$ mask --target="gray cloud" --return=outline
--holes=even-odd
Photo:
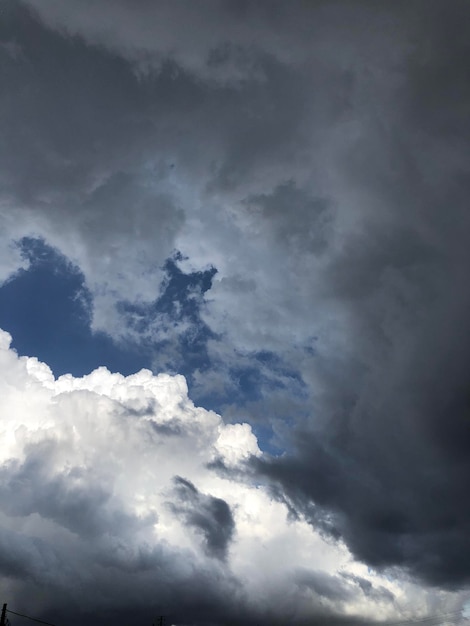
[[[100,537],[104,534],[119,535],[129,532],[135,531],[157,521],[156,514],[141,519],[124,513],[118,508],[108,506],[111,495],[102,485],[93,485],[93,477],[90,469],[75,467],[60,475],[48,476],[48,468],[44,461],[48,456],[53,460],[56,453],[56,443],[44,441],[39,445],[30,446],[27,451],[27,459],[21,466],[16,463],[7,464],[0,473],[0,493],[5,503],[3,512],[12,517],[37,514],[56,523],[62,527],[80,535],[91,539]]]
[[[207,552],[212,556],[222,559],[226,558],[228,549],[235,531],[235,523],[229,506],[223,499],[200,493],[192,482],[177,476],[174,480],[174,492],[178,500],[169,504],[174,512],[183,518],[187,525],[194,528],[203,535],[206,545]]]
[[[454,587],[468,583],[466,537],[470,513],[465,496],[469,478],[468,455],[469,443],[467,366],[469,357],[466,324],[469,300],[463,272],[469,261],[468,239],[470,223],[465,211],[467,183],[459,172],[468,167],[470,156],[454,133],[457,126],[462,139],[468,132],[461,105],[467,100],[465,88],[459,88],[466,50],[464,27],[454,27],[457,14],[468,16],[467,7],[459,3],[450,14],[431,2],[428,15],[432,25],[418,30],[418,40],[408,61],[396,121],[396,111],[387,115],[388,130],[382,122],[371,121],[357,145],[357,158],[345,166],[352,181],[367,193],[371,212],[330,263],[325,275],[325,291],[348,316],[347,341],[338,345],[336,355],[320,354],[312,389],[321,389],[312,409],[319,418],[294,436],[295,456],[267,462],[265,471],[280,480],[297,504],[316,524],[326,511],[335,534],[343,536],[358,557],[377,566],[400,565],[433,584]],[[423,120],[415,117],[422,106]],[[430,97],[424,105],[425,90]]]
[[[327,248],[328,240],[328,231],[332,221],[332,217],[328,206],[328,202],[321,198],[312,198],[304,191],[296,187],[295,183],[291,180],[281,184],[269,195],[264,194],[251,197],[247,202],[248,210],[260,212],[262,217],[266,221],[267,229],[273,228],[274,238],[278,243],[283,244],[294,250],[308,251],[314,254],[319,254]],[[296,219],[291,219],[294,211]]]
[[[368,580],[360,576],[345,573],[343,576],[346,580],[350,581],[356,585],[363,593],[367,597],[379,599],[386,601],[394,601],[395,599],[394,595],[387,589],[382,586],[375,586]]]
[[[296,577],[296,583],[300,586],[304,586],[310,589],[320,596],[339,603],[348,598],[355,592],[343,581],[331,575],[327,575],[323,572],[313,571],[298,571]]]

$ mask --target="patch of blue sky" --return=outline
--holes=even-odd
[[[307,388],[301,376],[300,372],[287,365],[280,356],[271,351],[260,351],[253,354],[254,359],[263,366],[265,370],[270,372],[269,380],[271,381],[271,388],[291,388],[295,385],[297,393],[304,394]]]
[[[238,367],[234,367],[230,369],[230,375],[232,380],[236,381],[237,395],[248,402],[262,399],[266,393],[271,393],[276,390],[286,390],[291,392],[295,389],[296,394],[301,393],[305,391],[305,385],[299,373],[283,365],[281,359],[275,355],[267,361],[263,353],[263,360],[260,362],[258,354],[254,353],[248,357],[252,364]]]
[[[284,394],[289,397],[293,396],[299,399],[307,397],[308,390],[299,372],[287,366],[280,356],[268,351],[256,352],[241,354],[235,351],[224,361],[220,360],[209,362],[206,370],[209,380],[215,376],[218,384],[214,385],[197,385],[194,389],[194,398],[204,406],[218,412],[222,412],[229,406],[237,406],[241,410],[255,403],[259,403],[276,394]],[[223,337],[217,339],[223,342]]]
[[[206,391],[202,388],[197,390],[197,400],[204,406],[224,415],[225,419],[238,422],[243,421],[249,422],[258,440],[258,444],[262,450],[274,456],[278,456],[286,451],[286,439],[285,434],[293,424],[293,414],[304,417],[305,410],[305,401],[308,397],[308,389],[299,372],[287,366],[281,356],[269,351],[240,355],[236,355],[234,360],[236,364],[227,368],[225,372],[226,384],[215,393],[213,389]]]
[[[21,270],[0,288],[0,327],[9,332],[13,338],[12,345],[20,355],[35,356],[49,365],[56,376],[66,373],[81,376],[102,365],[113,371],[127,375],[151,364],[151,355],[131,345],[117,345],[105,333],[92,333],[90,329],[91,295],[85,287],[83,274],[67,258],[40,239],[24,238],[18,244],[22,255],[29,263],[29,268]]]
[[[287,366],[279,355],[269,351],[240,354],[234,352],[229,363],[220,363],[209,355],[208,341],[221,341],[201,319],[201,307],[206,305],[205,295],[211,287],[216,268],[186,274],[177,266],[181,256],[177,253],[164,264],[165,278],[154,301],[144,304],[119,302],[118,309],[129,328],[129,340],[116,342],[104,333],[92,333],[90,328],[92,299],[80,270],[63,255],[40,239],[24,238],[18,244],[21,254],[29,264],[28,269],[21,270],[0,288],[0,327],[12,334],[14,347],[20,355],[35,356],[49,365],[56,376],[66,373],[81,376],[102,365],[113,371],[128,375],[144,367],[160,372],[180,373],[186,377],[191,398],[198,404],[223,414],[227,407],[236,407],[237,416],[251,422],[262,448],[275,455],[280,451],[269,416],[262,419],[252,413],[251,408],[263,404],[268,397],[301,398],[306,392],[300,374]],[[210,379],[215,371],[225,382],[217,391],[209,385],[193,384],[196,372],[199,380]],[[286,424],[290,417],[279,409],[275,419]]]
[[[231,372],[233,377],[238,381],[238,390],[242,397],[248,401],[260,400],[277,393],[285,393],[289,396],[294,395],[298,398],[306,396],[307,388],[299,372],[286,365],[281,356],[269,351],[261,351],[248,355],[246,360],[252,361],[250,366],[234,368]]]
[[[127,302],[119,302],[118,308],[130,331],[142,336],[151,344],[153,355],[153,369],[157,371],[171,371],[183,374],[187,378],[190,389],[194,371],[204,372],[212,366],[206,344],[209,339],[216,339],[216,336],[202,320],[200,314],[200,309],[204,302],[204,295],[211,287],[213,278],[216,272],[215,268],[186,274],[180,270],[177,264],[181,257],[177,251],[174,256],[167,260],[164,266],[165,278],[161,287],[159,297],[152,302],[143,304]]]
[[[185,375],[190,382],[193,371],[204,371],[211,366],[207,350],[207,341],[216,337],[200,318],[200,308],[206,291],[210,288],[215,269],[185,274],[177,267],[178,253],[165,263],[166,278],[155,300],[145,306],[122,301],[118,307],[125,321],[132,327],[129,340],[116,342],[105,333],[92,333],[90,329],[92,298],[86,287],[82,272],[62,254],[41,239],[24,238],[17,243],[21,253],[30,266],[21,270],[0,288],[0,327],[12,334],[14,347],[20,355],[35,356],[49,365],[56,376],[66,373],[81,376],[102,365],[126,375],[145,367],[158,371],[168,371]],[[166,324],[169,332],[155,334],[152,341],[152,329]]]
[[[259,448],[264,452],[274,457],[282,455],[285,451],[285,444],[278,441],[275,432],[270,424],[260,424],[256,423],[251,425],[252,430],[257,439]]]

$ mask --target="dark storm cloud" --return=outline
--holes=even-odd
[[[379,103],[383,117],[364,121],[364,132],[343,168],[353,186],[367,193],[367,216],[331,262],[325,274],[325,291],[348,316],[348,343],[334,355],[319,356],[319,387],[312,410],[315,416],[311,426],[294,434],[295,456],[259,462],[259,469],[282,484],[295,506],[317,524],[344,538],[357,557],[375,566],[398,565],[436,585],[458,588],[470,581],[468,536],[470,509],[466,495],[470,486],[470,382],[468,376],[470,357],[469,327],[470,295],[466,275],[470,266],[470,221],[467,210],[470,157],[466,141],[470,128],[465,112],[470,106],[468,86],[468,33],[470,14],[465,2],[446,7],[441,3],[411,3],[406,10],[423,10],[423,25],[416,25],[399,97],[394,103]]]
[[[161,547],[155,548],[143,547],[137,552],[117,542],[104,545],[94,544],[78,546],[58,535],[55,547],[51,542],[2,528],[0,532],[0,567],[4,577],[17,583],[30,604],[33,596],[39,589],[43,600],[43,610],[36,608],[35,614],[52,620],[56,623],[79,624],[85,620],[92,624],[127,623],[146,623],[163,613],[167,619],[183,623],[190,619],[192,623],[210,623],[213,619],[221,623],[231,614],[234,620],[243,619],[242,612],[230,601],[230,583],[221,595],[224,584],[209,570],[201,568],[191,580],[189,585],[185,585],[185,562],[180,553]],[[234,586],[231,593],[236,595],[238,590]],[[44,593],[46,586],[50,597]],[[187,589],[181,593],[183,584]],[[129,580],[134,581],[130,589]],[[88,590],[83,593],[84,584]]]
[[[61,210],[90,212],[90,229],[101,233],[100,225],[93,222],[113,210],[114,201],[125,202],[130,192],[129,183],[138,184],[135,172],[148,160],[157,165],[153,176],[165,178],[172,163],[207,174],[207,167],[212,168],[211,188],[234,187],[253,177],[253,167],[265,167],[264,163],[286,162],[301,150],[309,150],[305,122],[313,133],[330,124],[350,109],[351,78],[349,74],[316,56],[309,59],[316,71],[300,66],[295,69],[281,57],[277,58],[263,38],[270,30],[259,31],[260,45],[247,49],[260,68],[262,75],[248,73],[241,82],[233,84],[207,84],[173,59],[170,51],[159,62],[158,71],[139,77],[124,56],[130,47],[105,49],[99,38],[87,46],[88,27],[78,28],[78,36],[70,37],[76,7],[69,6],[71,23],[67,23],[67,9],[59,4],[32,3],[45,20],[55,12],[65,10],[65,30],[50,30],[37,20],[36,12],[25,9],[28,4],[8,0],[4,5],[1,38],[5,45],[2,63],[3,79],[10,87],[4,95],[3,188],[25,200],[38,200],[38,194],[68,194],[58,198],[67,204]],[[273,15],[285,47],[296,38],[281,28],[284,17],[298,23],[301,14],[269,9],[261,3],[255,12],[269,24]],[[222,24],[231,25],[233,11],[224,3],[215,3]],[[190,3],[181,3],[174,11],[173,19],[186,21],[193,10]],[[143,19],[162,18],[157,7],[144,3],[141,8]],[[132,5],[122,2],[117,16],[138,16]],[[97,198],[109,208],[94,218],[93,203]],[[112,6],[103,4],[99,14],[106,25]],[[132,24],[117,20],[116,31],[132,30]],[[134,189],[130,203],[140,202],[140,190]],[[181,43],[177,37],[172,47],[176,55]],[[13,43],[21,53],[12,55],[9,51]],[[222,32],[215,35],[217,40],[227,38]],[[316,118],[314,127],[308,125],[312,115]],[[124,186],[124,198],[119,197],[119,189]],[[201,36],[191,27],[193,36]],[[156,21],[150,28],[159,27]],[[210,32],[210,21],[205,26]]]
[[[327,201],[322,198],[313,198],[305,191],[297,188],[294,181],[291,180],[281,184],[269,195],[264,194],[251,197],[247,200],[248,211],[259,211],[267,223],[267,228],[273,228],[275,239],[282,244],[284,243],[294,249],[299,249],[315,254],[319,254],[327,248],[329,226],[332,227],[332,215]],[[292,211],[294,210],[296,219],[292,219]]]
[[[182,517],[187,525],[199,531],[204,537],[208,554],[219,559],[226,559],[227,551],[235,531],[235,523],[230,508],[224,500],[210,495],[200,493],[194,485],[189,481],[180,477],[175,477],[174,482],[175,486],[174,491],[178,501],[169,504],[177,515]]]
[[[2,41],[14,41],[22,53],[13,58],[5,53],[2,57],[2,80],[9,85],[8,94],[3,91],[3,111],[4,129],[2,147],[2,188],[26,198],[53,189],[56,193],[70,188],[79,190],[106,154],[106,160],[114,153],[118,158],[123,152],[117,149],[123,138],[127,138],[130,153],[139,123],[129,118],[128,107],[131,101],[143,113],[132,76],[123,63],[82,46],[78,41],[67,40],[42,29],[28,12],[16,2],[5,2],[1,29]],[[114,133],[116,126],[121,130],[119,134]],[[102,81],[105,73],[108,80]],[[105,168],[111,164],[101,164]]]
[[[289,125],[296,124],[289,112],[298,99],[290,102],[274,76],[268,81],[275,93],[267,93],[256,81],[246,86],[212,88],[201,83],[168,59],[156,73],[140,79],[125,60],[96,46],[87,46],[82,39],[64,36],[41,25],[21,3],[10,0],[4,3],[1,37],[4,44],[2,52],[2,81],[10,87],[3,95],[2,189],[25,199],[38,200],[38,194],[76,192],[78,197],[66,196],[67,204],[83,200],[93,218],[93,204],[98,200],[113,209],[115,202],[139,202],[140,195],[135,188],[129,200],[130,184],[135,184],[135,171],[148,159],[164,159],[168,168],[174,155],[193,161],[198,154],[202,138],[206,137],[205,149],[211,152],[218,133],[240,143],[233,147],[234,160],[227,161],[226,170],[246,159],[235,158],[235,153],[251,158],[249,154],[253,149],[265,152],[274,148],[274,142],[284,143],[273,127],[279,125],[280,111]],[[269,119],[256,119],[254,113],[261,107],[265,108],[269,100],[275,108]],[[216,124],[209,142],[206,134],[212,121]],[[9,50],[13,44],[21,51],[13,56]],[[184,152],[177,140],[184,136]],[[289,74],[283,69],[283,80],[289,80]],[[231,130],[243,126],[242,134]],[[96,177],[100,178],[100,186],[96,186]],[[99,225],[90,226],[100,232]],[[164,168],[159,175],[167,175]]]

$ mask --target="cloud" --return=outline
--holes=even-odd
[[[81,3],[34,0],[28,3],[5,2],[1,33],[5,89],[0,96],[5,130],[0,155],[2,242],[0,277],[7,279],[23,261],[12,241],[38,235],[70,257],[84,275],[93,298],[93,329],[106,331],[117,341],[130,333],[124,301],[145,312],[164,290],[165,261],[180,249],[178,267],[184,275],[216,269],[210,288],[197,301],[206,334],[205,365],[194,376],[201,396],[221,398],[228,419],[253,421],[273,431],[283,446],[280,457],[258,456],[248,429],[234,431],[216,446],[215,432],[224,432],[220,417],[191,406],[181,378],[163,377],[159,388],[149,372],[120,380],[99,369],[79,383],[71,378],[52,383],[41,365],[35,405],[21,404],[22,423],[7,432],[12,459],[2,484],[6,494],[19,487],[12,514],[44,517],[46,507],[27,488],[37,480],[50,486],[44,495],[49,521],[65,533],[100,537],[124,515],[124,528],[136,528],[129,563],[148,563],[154,556],[134,556],[141,537],[152,545],[154,524],[168,543],[155,549],[163,561],[182,547],[193,552],[204,577],[233,589],[231,575],[251,583],[266,607],[288,575],[274,582],[274,562],[252,539],[254,531],[236,498],[262,497],[266,515],[262,528],[276,528],[268,544],[286,559],[272,511],[290,511],[303,541],[319,532],[345,543],[357,559],[378,569],[392,567],[438,588],[457,589],[468,583],[468,361],[468,164],[468,5],[414,2],[379,5],[368,3],[206,3],[196,11],[191,3],[103,2],[83,9]],[[189,326],[175,323],[175,311],[164,320],[169,344],[160,363],[181,365],[181,336]],[[263,485],[258,491],[228,474],[223,480],[205,466],[221,468],[220,453],[228,466],[249,460],[252,480]],[[297,606],[339,581],[336,568],[297,587]],[[161,503],[175,488],[174,475],[191,482],[179,521]],[[88,467],[93,467],[92,507],[83,519],[72,508],[92,479]],[[260,372],[247,402],[238,394],[252,371]],[[187,560],[174,556],[173,581],[182,581]],[[296,542],[289,564],[309,568]],[[24,382],[23,364],[14,360],[6,372]],[[148,496],[156,474],[168,495]],[[44,410],[43,422],[24,431],[23,422]],[[19,399],[14,393],[1,410],[14,414]],[[260,562],[257,569],[240,546],[249,546]],[[58,417],[80,415],[79,434],[74,423]],[[351,578],[337,584],[346,599]],[[218,480],[238,484],[233,496]],[[218,501],[226,502],[235,523],[232,534],[227,511]],[[265,586],[259,581],[258,570],[270,571]],[[143,458],[150,475],[137,468]],[[164,450],[165,463],[154,460]]]
[[[181,376],[153,375],[147,369],[126,377],[101,368],[80,379],[67,374],[55,380],[47,366],[34,358],[19,357],[9,347],[10,336],[2,331],[0,359],[2,404],[1,408],[2,442],[0,472],[0,495],[2,502],[0,545],[0,580],[12,608],[36,615],[48,615],[75,623],[93,614],[92,623],[104,623],[112,615],[165,613],[181,624],[201,620],[229,623],[244,619],[262,622],[274,619],[320,620],[363,613],[373,619],[383,611],[390,616],[406,610],[423,611],[434,595],[396,578],[379,576],[352,559],[344,544],[325,541],[302,517],[290,518],[287,507],[272,496],[269,488],[247,472],[246,460],[262,455],[248,424],[225,425],[217,414],[196,406],[188,399],[185,381]]]
[[[193,484],[189,481],[177,476],[174,480],[175,486],[174,491],[177,498],[177,503],[171,503],[172,511],[178,516],[182,516],[186,524],[201,532],[205,540],[207,552],[211,555],[222,559],[226,558],[227,550],[235,529],[235,523],[230,508],[223,499],[201,494]]]
[[[309,57],[311,36],[321,37],[321,29],[315,25],[313,11],[301,3],[297,3],[297,11],[288,10],[281,2],[273,2],[268,5],[260,2],[205,1],[197,11],[192,3],[184,1],[176,4],[163,0],[157,4],[147,1],[139,2],[137,11],[132,3],[126,0],[115,2],[106,1],[97,6],[90,4],[85,15],[78,2],[71,2],[66,6],[54,0],[30,0],[26,3],[33,8],[48,26],[67,34],[80,35],[90,44],[104,46],[112,52],[132,61],[142,71],[158,68],[169,59],[185,71],[197,74],[202,79],[224,83],[233,81],[238,82],[252,78],[263,79],[262,55],[271,55],[285,62],[303,62]],[[306,23],[300,19],[301,14],[315,30],[310,34]],[[112,30],[108,26],[111,16],[114,20]]]
[[[246,270],[229,262],[233,254],[262,267],[270,277],[271,255],[249,231],[262,232],[272,221],[256,214],[247,224],[243,207],[251,198],[266,197],[284,188],[288,181],[300,180],[288,202],[296,213],[299,193],[302,206],[324,197],[322,157],[325,141],[320,127],[335,127],[350,109],[351,79],[336,58],[322,53],[325,35],[321,26],[344,28],[335,14],[287,12],[281,3],[268,9],[262,4],[248,4],[241,13],[230,3],[207,3],[207,10],[193,15],[192,4],[142,4],[137,12],[127,3],[104,3],[85,19],[73,4],[39,3],[34,5],[48,29],[22,4],[11,2],[5,4],[3,39],[8,46],[13,40],[23,53],[13,58],[5,53],[5,69],[9,82],[9,95],[4,101],[7,131],[2,166],[5,213],[15,212],[15,230],[11,235],[41,235],[80,266],[95,297],[94,327],[121,332],[114,308],[117,299],[152,300],[158,292],[162,264],[177,246],[198,269],[213,264],[227,280],[238,280]],[[208,84],[183,60],[196,58],[206,67],[205,53],[179,52],[193,38],[199,39],[203,50],[233,37],[262,70],[263,80],[249,74],[242,84]],[[116,56],[116,51],[133,51],[148,30],[151,43],[172,39],[158,72],[138,78],[126,55]],[[311,70],[303,62],[290,63],[281,56],[299,41],[299,26],[307,39],[306,22],[319,31],[313,49],[305,48]],[[103,44],[100,34],[108,23],[115,24],[116,44]],[[299,208],[298,224],[304,224],[310,214]],[[190,25],[191,38],[169,35],[187,31]],[[276,218],[282,216],[284,203],[281,198]],[[311,151],[312,142],[318,142],[318,155]],[[262,53],[250,46],[255,37]],[[240,19],[245,11],[256,21]],[[194,20],[207,25],[195,30]],[[71,37],[75,31],[84,38]]]

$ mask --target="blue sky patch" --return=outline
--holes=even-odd
[[[49,365],[56,376],[66,373],[81,376],[102,365],[114,371],[127,375],[150,365],[150,355],[138,350],[136,346],[117,346],[105,333],[92,333],[90,329],[90,314],[91,296],[85,286],[83,273],[63,255],[40,239],[24,238],[19,242],[20,250],[30,264],[28,269],[20,271],[0,288],[0,327],[12,334],[14,347],[20,355],[35,356]]]
[[[216,268],[186,274],[181,271],[177,264],[182,256],[177,252],[164,265],[165,277],[159,298],[148,304],[138,304],[127,302],[119,303],[118,308],[130,329],[146,338],[145,341],[151,343],[153,356],[153,368],[158,371],[173,371],[185,375],[190,385],[194,370],[206,371],[211,365],[207,349],[207,340],[217,337],[202,320],[200,314],[200,309],[204,302],[204,294],[210,289]]]
[[[207,350],[207,339],[216,337],[200,318],[199,311],[206,291],[210,288],[216,269],[185,274],[176,266],[180,257],[178,253],[165,263],[166,278],[162,286],[161,295],[148,305],[137,305],[122,301],[118,308],[134,334],[133,341],[115,341],[103,332],[92,333],[90,327],[92,296],[86,287],[83,273],[62,254],[41,239],[24,237],[18,244],[22,254],[29,263],[28,269],[21,270],[0,288],[0,326],[12,334],[14,347],[20,355],[35,356],[49,365],[56,376],[66,373],[81,376],[102,365],[126,375],[145,367],[160,371],[178,371],[190,379],[196,369],[203,371],[211,366]],[[166,325],[166,339],[148,341],[148,333],[160,325]]]
[[[145,367],[156,372],[171,371],[183,374],[187,378],[190,395],[199,404],[223,414],[226,408],[236,403],[242,412],[272,393],[295,389],[297,394],[302,394],[305,385],[297,373],[289,370],[275,353],[263,351],[247,355],[235,355],[231,364],[216,363],[209,358],[207,342],[218,338],[201,319],[200,310],[205,303],[205,294],[210,289],[216,268],[186,274],[177,266],[181,257],[178,252],[164,264],[165,276],[158,298],[147,305],[119,302],[118,309],[131,332],[132,340],[115,342],[110,336],[90,329],[92,298],[81,271],[62,254],[41,239],[24,237],[18,244],[22,255],[29,262],[29,268],[20,271],[0,288],[0,326],[12,334],[14,347],[20,355],[35,356],[49,365],[56,376],[68,373],[79,377],[102,365],[113,371],[128,375]],[[193,385],[195,372],[210,372],[225,367],[231,383],[223,393],[215,393]],[[275,455],[279,450],[271,426],[255,419],[253,427],[262,448]],[[158,340],[161,330],[167,338]]]

